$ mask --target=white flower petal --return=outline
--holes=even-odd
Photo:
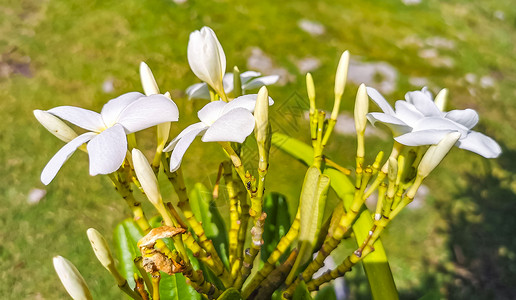
[[[215,34],[211,28],[207,27],[203,27],[200,31],[195,31],[190,34],[187,53],[189,63],[192,70],[196,76],[210,85],[215,89],[219,88],[222,83],[222,78],[224,74],[226,66],[226,60],[224,52]]]
[[[388,126],[392,125],[404,127],[408,127],[409,129],[408,128],[409,132],[412,128],[395,116],[383,113],[369,113],[366,115],[368,119],[374,126],[376,122],[380,122],[383,123]]]
[[[422,88],[421,91],[424,94],[428,97],[433,100],[433,96],[429,89],[426,86]]]
[[[127,150],[127,140],[125,130],[120,124],[117,124],[107,129],[95,137],[87,144],[87,148],[89,156],[89,165],[90,175],[105,174],[109,174],[115,172],[122,164],[125,158]]]
[[[261,73],[254,71],[246,71],[240,74],[241,79],[241,83],[244,85],[249,81],[254,78],[261,76]]]
[[[98,134],[92,132],[88,132],[78,136],[72,140],[64,146],[52,157],[43,170],[41,174],[41,180],[43,184],[48,185],[53,179],[62,166],[76,150],[80,146],[86,142],[87,142]]]
[[[119,116],[124,109],[132,103],[144,96],[142,93],[136,92],[129,92],[111,100],[106,103],[103,107],[100,114],[101,114],[103,120],[106,127],[110,127],[117,123]]]
[[[91,131],[98,132],[102,131],[106,127],[100,114],[92,111],[77,107],[69,106],[59,106],[46,111],[75,125]]]
[[[210,97],[208,85],[205,83],[199,83],[189,86],[186,90],[186,92],[190,100],[191,99],[205,99],[210,100]]]
[[[474,152],[487,158],[495,158],[499,156],[502,152],[501,148],[496,141],[489,137],[481,133],[473,131],[470,131],[466,137],[459,140],[458,145],[459,148],[468,150]]]
[[[279,80],[279,76],[277,75],[269,75],[271,76],[266,76],[255,78],[244,84],[243,87],[244,90],[249,90],[262,87],[262,86],[266,86],[274,84]]]
[[[443,118],[431,117],[427,117],[420,120],[414,127],[413,131],[429,130],[433,129],[438,130],[446,130],[457,131],[461,133],[462,137],[465,137],[468,132],[468,129],[460,124],[450,120]]]
[[[467,109],[463,110],[454,110],[450,111],[445,114],[445,118],[452,120],[464,126],[469,129],[473,128],[478,122],[479,121],[479,117],[476,111],[472,109]]]
[[[256,106],[257,94],[248,94],[250,95],[246,95],[238,97],[230,102],[224,107],[222,114],[225,114],[230,111],[237,108],[244,108],[251,112],[251,113],[254,112],[255,106]],[[269,106],[274,104],[273,98],[269,97]]]
[[[166,122],[178,121],[179,112],[176,104],[168,98],[160,94],[140,98],[129,105],[119,115],[118,123],[124,126],[126,133],[131,133]]]
[[[404,134],[394,138],[397,142],[404,145],[411,146],[431,145],[438,144],[448,133],[455,132],[452,130],[424,130],[420,131],[415,131]]]
[[[233,82],[234,74],[232,73],[226,73],[223,77],[223,86],[226,93],[229,93],[233,91],[234,85],[234,80]]]
[[[202,122],[200,122],[191,125],[187,127],[177,136],[164,148],[163,152],[168,152],[173,150],[180,139],[181,139],[186,135],[193,131],[200,132],[198,131],[206,129],[210,126],[208,126]]]
[[[201,123],[197,123],[190,126],[182,132],[182,136],[177,142],[171,155],[170,166],[170,171],[172,172],[176,171],[179,167],[186,151],[193,141],[195,137],[203,133],[208,127],[206,126],[199,126],[193,127],[193,126]]]
[[[245,139],[245,138],[251,134],[255,126],[255,120],[252,114],[246,108],[235,108],[224,115],[217,120],[211,125],[201,139],[205,142],[226,141],[242,143]]]
[[[419,91],[414,91],[406,93],[405,97],[407,101],[415,106],[424,116],[429,117],[441,117],[442,113],[431,98],[423,92]]]
[[[405,101],[401,100],[400,101],[396,101],[395,105],[396,111],[396,117],[402,120],[408,125],[413,127],[420,119],[424,117],[424,115],[417,110],[415,106]]]
[[[394,115],[395,113],[391,106],[385,99],[376,89],[369,87],[367,87],[367,93],[372,100],[378,105],[383,112],[390,115]]]
[[[208,126],[212,124],[221,116],[224,108],[227,104],[226,102],[220,100],[218,101],[214,101],[207,104],[200,110],[199,109],[198,115],[199,119]]]

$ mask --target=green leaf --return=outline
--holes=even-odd
[[[290,216],[288,212],[288,205],[284,195],[277,193],[268,193],[264,199],[263,210],[267,215],[267,221],[264,228],[263,236],[264,243],[261,249],[261,255],[262,261],[266,261],[274,249],[281,238],[283,236],[287,233],[291,223]],[[284,256],[289,255],[286,252]]]
[[[216,299],[219,300],[241,300],[243,299],[240,293],[237,289],[233,288],[229,288]]]
[[[379,238],[374,245],[376,250],[363,259],[363,266],[367,276],[371,290],[374,299],[399,299],[398,295],[382,242]],[[280,133],[274,133],[272,140],[272,144],[281,150],[291,155],[309,167],[313,161],[313,152],[312,147],[300,141]],[[344,208],[349,209],[353,196],[354,190],[354,186],[349,180],[347,176],[334,169],[326,168],[323,173],[331,177],[331,187],[344,202]],[[352,227],[357,245],[362,242],[372,226],[372,217],[368,210],[363,210]]]
[[[304,281],[301,281],[300,284],[298,284],[293,295],[292,299],[295,300],[311,300],[313,299],[310,294]]]
[[[332,285],[328,285],[318,291],[315,297],[315,300],[335,300],[337,299],[334,286]]]
[[[131,219],[126,219],[117,225],[114,231],[115,252],[119,262],[118,264],[118,268],[120,272],[127,280],[131,288],[135,288],[135,283],[133,273],[139,273],[134,263],[135,258],[141,255],[137,245],[138,240],[143,236],[137,224]]]
[[[308,166],[312,165],[313,161],[313,151],[312,147],[296,139],[280,133],[275,132],[272,136],[272,140],[271,141],[274,146],[285,152],[300,161],[304,164]]]
[[[187,284],[184,276],[180,273],[169,275],[165,273],[161,272],[161,278],[159,287],[160,295],[160,300],[179,300],[186,299],[199,300],[201,299],[201,295],[195,291],[195,290],[191,285]]]
[[[298,267],[309,261],[318,236],[318,233],[321,228],[327,194],[330,184],[330,178],[326,175],[322,175],[320,171],[317,167],[312,166],[307,171],[303,185],[300,198],[300,221],[302,225],[299,232],[298,244],[299,254],[290,273],[287,278],[286,283],[291,282],[296,274]]]
[[[202,184],[198,182],[191,191],[190,194],[190,202],[192,210],[197,219],[201,221],[207,238],[212,240],[216,250],[224,264],[229,268],[228,253],[227,255],[228,247],[228,240],[224,222],[216,206],[216,204],[213,200],[211,191]]]

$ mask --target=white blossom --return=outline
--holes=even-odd
[[[460,148],[474,152],[487,158],[495,158],[501,154],[501,148],[493,139],[481,133],[471,130],[478,122],[479,118],[477,112],[471,109],[459,110],[454,110],[447,112],[442,112],[433,100],[430,92],[425,87],[420,91],[408,92],[405,96],[406,101],[402,100],[395,101],[395,111],[378,91],[368,86],[367,91],[372,100],[379,106],[383,113],[368,113],[368,119],[373,125],[377,122],[381,122],[391,129],[397,142],[409,146],[432,145],[439,143],[448,133],[455,132],[460,132],[461,136],[455,145]]]
[[[251,94],[239,97],[230,102],[218,101],[214,101],[207,104],[198,112],[198,117],[202,121],[191,125],[186,128],[175,138],[171,142],[164,150],[164,152],[173,151],[171,157],[171,172],[176,171],[179,167],[186,151],[197,135],[202,135],[201,141],[206,142],[236,142],[241,143],[252,133],[255,126],[255,119],[252,113],[254,112],[257,94]],[[274,104],[273,100],[269,97],[269,105]]]
[[[187,50],[187,55],[189,64],[194,74],[200,79],[209,85],[220,95],[224,93],[223,86],[223,78],[226,67],[226,58],[223,49],[214,32],[211,28],[205,26],[201,30],[197,30],[191,33],[189,39]]]
[[[47,112],[73,124],[88,130],[88,132],[81,134],[69,142],[54,155],[42,171],[41,180],[44,184],[49,184],[62,166],[81,144],[87,143],[87,149],[89,157],[89,169],[90,175],[107,174],[114,172],[121,166],[125,158],[127,150],[127,135],[164,122],[177,121],[179,114],[176,104],[169,99],[162,95],[145,96],[137,92],[130,92],[122,95],[106,103],[100,113],[72,106],[62,106],[51,109]]]

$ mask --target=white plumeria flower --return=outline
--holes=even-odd
[[[241,143],[252,133],[255,126],[255,119],[252,114],[255,108],[257,94],[252,94],[239,97],[230,102],[218,101],[211,102],[206,105],[198,112],[198,116],[201,122],[193,124],[184,129],[164,150],[165,153],[173,150],[171,157],[171,172],[176,171],[179,167],[186,151],[197,135],[202,135],[201,141],[206,142],[236,142]],[[269,96],[269,105],[275,103]]]
[[[45,185],[49,184],[62,166],[75,151],[78,147],[87,142],[87,147],[89,158],[89,169],[90,175],[107,174],[114,172],[121,166],[125,158],[127,150],[127,135],[164,122],[177,121],[179,114],[177,106],[174,102],[162,95],[145,96],[137,92],[130,92],[111,100],[104,105],[100,114],[89,110],[71,106],[62,106],[51,109],[47,112],[89,131],[76,137],[59,150],[51,159],[42,171],[41,180]]]
[[[200,79],[208,84],[220,95],[224,94],[223,79],[226,67],[226,58],[223,49],[214,32],[211,28],[205,26],[201,30],[197,30],[191,33],[189,39],[187,50],[187,55],[189,64],[194,74]]]
[[[495,158],[501,154],[501,148],[493,139],[481,133],[471,130],[478,122],[479,118],[477,112],[471,109],[459,110],[454,110],[447,112],[442,112],[433,101],[431,93],[425,88],[420,91],[409,92],[405,95],[406,101],[402,100],[395,101],[395,111],[378,91],[373,88],[368,87],[367,91],[372,100],[379,106],[383,113],[370,113],[367,115],[369,120],[373,125],[377,122],[381,122],[391,129],[397,142],[409,146],[434,145],[438,143],[449,133],[454,132],[459,132],[462,134],[456,144],[457,147],[471,151],[488,158]]]
[[[261,76],[261,73],[253,71],[247,71],[240,74],[242,91],[244,94],[246,90],[250,90],[274,84],[279,80],[279,75]],[[205,99],[210,100],[210,97],[208,85],[205,83],[199,83],[189,86],[186,90],[189,99]],[[226,73],[223,78],[223,84],[226,95],[232,92],[234,88],[234,73]]]

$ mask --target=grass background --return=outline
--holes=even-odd
[[[48,160],[63,144],[43,129],[31,114],[33,109],[47,109],[60,105],[74,105],[98,111],[106,101],[128,91],[141,90],[137,65],[144,60],[151,66],[161,88],[171,92],[182,113],[182,120],[174,129],[175,133],[196,120],[195,112],[204,103],[186,101],[183,90],[197,81],[187,65],[186,48],[189,33],[205,25],[214,28],[225,50],[229,67],[236,65],[244,69],[252,47],[259,47],[278,65],[293,75],[292,81],[281,87],[271,87],[270,92],[278,105],[296,95],[304,96],[304,80],[294,64],[297,59],[309,56],[320,60],[322,66],[313,72],[320,108],[331,109],[334,71],[341,51],[349,49],[353,58],[365,61],[385,61],[399,71],[398,87],[388,99],[402,99],[405,91],[422,88],[410,84],[410,77],[426,77],[434,93],[444,86],[451,90],[450,108],[475,108],[482,117],[477,129],[496,139],[505,151],[499,159],[488,161],[472,153],[454,150],[428,183],[431,193],[421,207],[403,213],[383,239],[402,299],[434,298],[467,299],[513,299],[516,295],[516,241],[513,231],[516,226],[515,127],[512,122],[516,111],[516,47],[516,12],[512,1],[423,1],[420,5],[408,6],[399,1],[270,1],[189,1],[180,5],[166,0],[86,1],[56,1],[0,0],[0,163],[0,296],[9,299],[61,299],[67,297],[52,267],[51,257],[58,254],[67,257],[80,269],[96,299],[115,299],[121,296],[113,281],[96,261],[85,235],[86,228],[94,227],[109,237],[113,227],[129,213],[105,177],[89,177],[86,154],[78,153],[73,156],[50,185],[45,187],[39,181],[40,172]],[[196,141],[187,154],[184,168],[190,184],[197,181],[210,185],[216,173],[217,162],[206,159],[223,157],[217,146]],[[271,167],[267,190],[282,192],[295,202],[305,168],[276,151]],[[426,46],[404,45],[403,41],[412,35],[422,40],[438,36],[454,41],[455,49],[439,50],[439,54],[452,58],[455,64],[451,68],[437,67],[417,54]],[[342,165],[352,165],[354,138],[335,135],[327,153]],[[367,286],[362,282],[359,267],[348,278],[351,298],[367,298]],[[298,28],[300,18],[322,23],[327,32],[314,37]],[[28,205],[27,196],[32,188],[46,188],[48,195],[37,205]],[[465,79],[467,74],[495,78],[494,86],[484,88]],[[390,141],[372,137],[368,139],[369,150],[390,149]],[[301,118],[290,134],[307,141],[307,124]],[[356,86],[349,84],[342,109],[351,112]],[[114,91],[106,94],[101,87],[106,80],[113,80]],[[151,130],[141,134],[151,136]]]

